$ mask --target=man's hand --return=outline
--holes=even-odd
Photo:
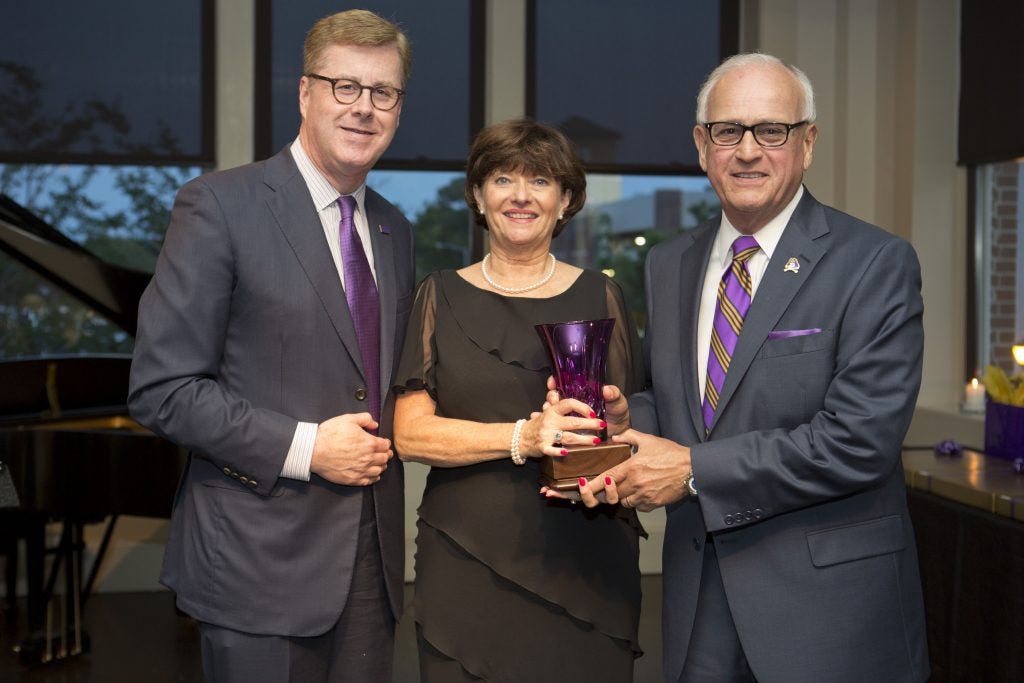
[[[393,455],[390,440],[375,436],[367,431],[377,429],[379,425],[368,412],[342,415],[327,420],[319,425],[310,465],[310,471],[336,484],[355,486],[366,486],[378,482]]]
[[[690,449],[667,439],[657,437],[630,429],[612,439],[617,443],[630,443],[636,450],[630,459],[596,477],[580,488],[581,501],[588,507],[595,507],[600,501],[597,494],[604,492],[605,501],[611,504],[619,503],[624,506],[646,511],[665,506],[682,498],[685,492],[683,479],[690,470]]]

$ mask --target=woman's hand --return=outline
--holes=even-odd
[[[520,452],[528,457],[555,456],[566,456],[568,447],[600,444],[600,438],[592,434],[581,433],[587,431],[598,432],[606,426],[605,422],[597,417],[590,407],[580,401],[573,399],[563,399],[551,404],[546,404],[541,412],[532,414],[530,420],[524,425],[520,438]]]
[[[605,407],[605,416],[607,423],[608,435],[612,436],[627,430],[631,425],[629,407],[625,396],[618,387],[611,385],[602,385],[602,391]],[[554,378],[549,376],[547,380],[547,388],[546,401],[543,405],[544,410],[558,402],[560,398]]]

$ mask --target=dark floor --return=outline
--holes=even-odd
[[[90,653],[61,663],[31,668],[22,665],[13,649],[23,636],[23,626],[0,619],[0,683],[190,683],[202,681],[197,628],[192,620],[177,613],[170,592],[152,593],[102,593],[91,596],[83,619],[92,642]],[[635,683],[652,683],[660,680],[660,612],[661,576],[643,577],[644,600],[639,640],[646,653],[637,663]],[[412,586],[406,585],[406,616],[398,628],[394,674],[394,683],[415,683],[418,679],[416,647],[410,607]]]

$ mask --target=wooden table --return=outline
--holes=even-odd
[[[933,681],[981,681],[991,683],[1024,681],[1024,475],[1015,474],[1012,463],[969,450],[958,456],[938,456],[930,450],[906,450],[903,455],[909,505],[915,529],[925,603],[927,633]]]
[[[934,494],[946,499],[1018,521],[1024,522],[1024,476],[1015,472],[1012,461],[987,456],[977,451],[965,450],[958,456],[936,455],[933,450],[909,449],[903,452],[903,464],[906,481],[909,488]]]

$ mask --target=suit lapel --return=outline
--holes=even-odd
[[[815,239],[829,232],[822,207],[805,189],[805,195],[790,220],[768,264],[743,325],[742,331],[733,354],[716,410],[714,425],[722,414],[767,337],[811,275],[827,250],[823,242]],[[801,265],[798,272],[784,272],[784,266],[791,257],[796,257]]]
[[[366,212],[374,261],[379,299],[380,323],[380,395],[383,401],[387,394],[387,389],[390,385],[395,334],[397,298],[397,287],[394,263],[393,243],[389,227],[383,221],[383,210],[378,196],[371,190],[366,190]]]
[[[693,236],[694,242],[682,253],[680,263],[680,282],[679,293],[681,324],[676,328],[684,332],[679,340],[682,377],[681,387],[684,394],[684,405],[689,406],[689,414],[696,434],[703,435],[705,431],[702,410],[702,398],[699,391],[700,386],[698,373],[697,342],[698,325],[701,293],[711,250],[717,230],[718,221],[708,229]]]
[[[308,189],[289,152],[283,151],[268,161],[265,181],[275,191],[267,200],[268,207],[289,244],[352,360],[353,364],[363,372],[357,336],[337,270],[326,241],[319,217],[312,202]]]

